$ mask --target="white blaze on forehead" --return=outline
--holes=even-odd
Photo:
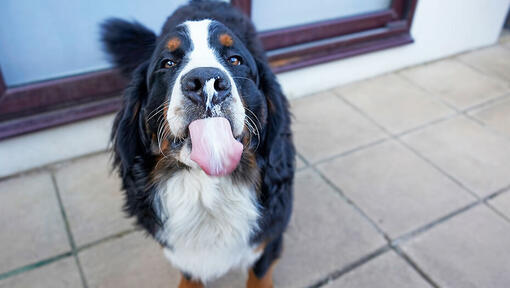
[[[235,83],[230,73],[220,62],[217,54],[215,50],[210,44],[210,33],[209,28],[212,22],[211,20],[203,20],[199,21],[187,21],[182,24],[187,30],[188,37],[191,43],[191,49],[185,57],[186,64],[179,73],[177,77],[171,93],[167,119],[170,130],[175,136],[181,136],[187,128],[182,115],[177,115],[173,112],[178,108],[183,106],[183,100],[185,96],[182,94],[181,83],[181,78],[187,73],[195,68],[204,67],[211,67],[216,68],[222,71],[227,75],[232,87],[232,95],[233,99],[230,104],[233,117],[232,121],[234,137],[239,135],[243,132],[245,114],[243,106]],[[208,97],[206,106],[211,104],[213,95],[211,91],[215,92],[214,85],[214,81],[207,81],[205,89]],[[214,115],[218,117],[223,115]],[[213,109],[218,107],[212,107]]]

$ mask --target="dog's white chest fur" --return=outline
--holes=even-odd
[[[157,236],[173,248],[165,250],[165,255],[177,268],[196,277],[205,282],[217,278],[235,267],[246,268],[260,257],[260,252],[255,252],[256,248],[250,245],[250,237],[253,231],[257,229],[258,212],[255,193],[250,187],[236,184],[228,177],[211,177],[207,175],[200,169],[178,171],[162,188],[160,196],[163,208],[168,216],[163,228]]]

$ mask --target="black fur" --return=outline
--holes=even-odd
[[[154,200],[158,177],[170,177],[173,171],[186,168],[181,164],[167,160],[165,169],[158,168],[161,157],[154,152],[151,134],[154,130],[147,119],[146,111],[153,111],[149,98],[157,97],[153,101],[162,103],[165,91],[163,85],[156,80],[152,81],[149,71],[158,46],[176,26],[187,20],[213,19],[228,27],[245,45],[253,57],[256,65],[251,70],[256,72],[253,82],[238,85],[248,85],[242,88],[251,91],[248,96],[243,95],[246,106],[256,113],[258,118],[263,119],[260,124],[260,140],[253,151],[260,177],[254,186],[258,187],[259,203],[261,209],[260,230],[252,236],[252,243],[267,243],[262,256],[253,267],[256,276],[261,277],[265,274],[271,263],[281,255],[283,234],[289,221],[292,208],[292,195],[295,166],[295,154],[290,126],[291,122],[287,101],[275,76],[268,65],[266,57],[251,21],[236,9],[225,3],[212,1],[192,1],[191,3],[178,9],[167,20],[159,37],[138,23],[132,23],[116,19],[110,20],[103,24],[102,39],[116,66],[131,77],[131,82],[124,94],[124,105],[115,120],[112,136],[115,164],[123,181],[123,188],[126,193],[126,202],[125,209],[130,216],[135,216],[138,223],[149,233],[154,236],[163,221]],[[248,162],[245,158],[232,176],[241,181],[253,181],[254,177],[248,168]]]
[[[121,19],[111,18],[104,22],[101,26],[101,37],[105,50],[111,57],[111,62],[120,69],[123,75],[129,77],[134,70],[141,64],[150,58],[155,47],[156,39],[156,34],[138,22],[129,22]]]

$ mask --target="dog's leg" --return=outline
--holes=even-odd
[[[253,269],[250,269],[247,283],[246,287],[249,288],[273,288],[273,271],[277,260],[275,260],[271,265],[264,275],[260,278],[257,277]]]
[[[250,270],[246,288],[273,288],[273,271],[276,263],[281,254],[283,245],[282,236],[281,236],[263,246],[264,251],[260,258]]]
[[[178,287],[179,288],[204,288],[203,284],[200,282],[194,281],[189,277],[183,274],[182,274],[180,283]]]

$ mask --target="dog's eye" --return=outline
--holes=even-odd
[[[228,58],[228,62],[232,65],[237,66],[241,65],[242,61],[242,58],[239,56],[232,56]]]
[[[164,60],[162,64],[162,68],[169,69],[177,65],[177,63],[171,60]]]

